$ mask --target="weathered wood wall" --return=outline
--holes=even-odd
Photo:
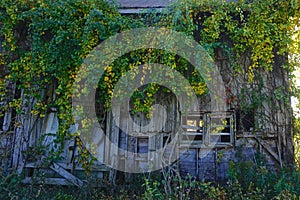
[[[264,153],[271,169],[282,166],[293,147],[290,142],[292,137],[291,122],[291,111],[289,106],[275,97],[273,107],[269,104],[265,104],[264,107],[245,114],[238,104],[242,87],[248,87],[246,77],[234,76],[229,60],[224,59],[216,60],[227,89],[228,110],[232,110],[234,114],[235,129],[234,134],[234,144],[213,148],[198,147],[194,146],[188,149],[180,145],[173,149],[168,147],[160,158],[150,152],[163,148],[168,141],[174,139],[175,134],[182,123],[182,118],[179,104],[175,96],[170,93],[158,93],[155,103],[161,106],[158,112],[154,112],[153,122],[146,118],[145,114],[139,113],[132,115],[133,123],[129,122],[120,106],[118,118],[113,118],[112,113],[108,112],[105,119],[106,123],[104,130],[98,130],[100,135],[106,134],[107,137],[100,136],[99,141],[98,152],[103,153],[98,155],[99,162],[94,170],[100,172],[95,176],[102,177],[107,168],[103,167],[103,162],[124,167],[124,171],[130,171],[137,164],[145,171],[149,171],[149,162],[159,163],[166,162],[172,156],[180,156],[179,160],[175,165],[182,175],[190,174],[200,179],[215,180],[225,180],[230,161],[237,162],[238,159],[247,160],[251,162],[256,162],[254,155],[258,152]],[[59,122],[55,108],[49,108],[45,118],[33,116],[31,112],[36,100],[32,97],[27,98],[22,91],[17,89],[15,83],[7,83],[8,98],[20,97],[23,103],[22,112],[18,113],[8,108],[1,119],[1,164],[7,172],[15,170],[19,173],[23,170],[27,170],[30,175],[33,168],[43,168],[40,161],[47,156],[47,152],[43,155],[31,155],[31,150],[35,148],[40,140],[42,145],[54,148],[53,141],[58,130]],[[84,171],[82,167],[78,162],[78,149],[75,140],[66,140],[61,162],[55,164],[69,171],[62,172],[59,167],[52,166],[52,173],[57,168],[56,173],[61,173],[60,177],[72,177],[68,172]],[[274,96],[274,91],[280,87],[287,88],[287,75],[277,66],[273,72],[266,73],[264,80],[270,90],[265,89],[263,92],[271,97]],[[203,97],[191,112],[199,112],[208,111],[209,97]],[[254,130],[254,121],[258,121],[263,116],[264,123],[260,124],[263,129]],[[117,178],[117,170],[110,170],[110,179],[114,182]],[[125,151],[119,151],[112,147],[112,142]],[[61,178],[59,181],[50,179],[47,181],[65,183]],[[73,183],[78,181],[74,177],[69,180]],[[220,51],[219,58],[225,57]],[[263,115],[255,115],[259,110]],[[138,157],[130,152],[139,153]],[[117,126],[116,122],[120,123],[121,129]],[[250,103],[252,97],[247,97]],[[132,136],[139,133],[138,137]],[[49,87],[55,87],[55,83]],[[43,96],[44,91],[40,91]],[[2,102],[3,106],[7,102]]]
[[[144,126],[149,123],[144,114],[139,113],[133,116],[133,123],[129,123],[124,112],[119,108],[120,116],[114,120],[110,112],[105,116],[106,125],[104,129],[107,138],[100,138],[101,142],[98,151],[103,153],[99,157],[99,164],[95,171],[99,171],[97,177],[103,177],[103,172],[107,170],[100,163],[106,161],[119,161],[116,157],[125,158],[115,165],[124,166],[125,170],[130,171],[136,160],[141,168],[147,170],[148,160],[156,160],[156,164],[162,160],[166,160],[171,156],[183,153],[176,164],[179,171],[184,175],[188,173],[201,179],[216,180],[225,180],[230,161],[236,162],[240,159],[256,162],[255,153],[260,152],[265,155],[271,168],[278,167],[293,162],[293,154],[292,111],[289,103],[288,94],[289,87],[287,71],[281,67],[286,62],[286,58],[282,56],[276,56],[273,71],[268,72],[260,71],[260,77],[264,85],[261,96],[268,96],[268,100],[261,99],[263,103],[262,107],[255,107],[249,111],[244,113],[239,102],[254,102],[251,93],[259,87],[260,82],[249,83],[245,71],[251,62],[247,53],[239,60],[244,69],[241,73],[235,73],[231,62],[222,50],[217,50],[215,60],[220,70],[226,88],[228,109],[234,111],[235,121],[234,141],[232,145],[210,149],[193,147],[187,150],[180,146],[175,147],[176,154],[172,154],[173,149],[165,149],[164,158],[154,157],[151,151],[163,148],[164,144],[168,143],[168,138],[173,139],[175,133],[181,122],[180,107],[174,95],[166,94],[157,94],[156,102],[164,108],[154,113],[154,123]],[[6,86],[7,94],[7,99],[0,103],[2,107],[8,107],[0,118],[0,139],[1,167],[8,173],[13,170],[19,171],[37,168],[42,168],[40,160],[47,155],[32,155],[32,149],[36,147],[40,139],[43,146],[50,145],[50,148],[56,148],[52,144],[58,129],[59,122],[55,108],[50,108],[44,118],[33,116],[31,111],[36,102],[36,98],[26,96],[23,91],[16,87],[16,83],[8,82]],[[76,178],[71,176],[69,172],[84,171],[77,159],[78,151],[75,141],[72,139],[65,142],[61,163],[51,166],[53,172],[60,174],[60,178],[67,177],[69,183],[82,184]],[[22,103],[22,112],[17,112],[9,107],[8,102],[15,98],[20,98]],[[55,99],[56,82],[52,82],[45,91],[41,91],[42,96],[48,93],[46,98]],[[209,101],[207,97],[199,99],[200,106],[195,106],[193,112],[207,111]],[[111,142],[128,152],[143,153],[140,157],[136,157],[132,154],[117,151],[111,147]],[[116,171],[110,170],[110,180],[115,180],[117,175]],[[61,182],[68,183],[62,180],[48,179],[49,183]],[[1,77],[8,73],[7,69],[1,68]],[[133,137],[134,133],[142,133],[145,137]],[[122,129],[116,126],[116,120],[121,124]],[[246,94],[241,95],[243,89],[249,90]],[[149,139],[149,135],[156,135],[150,139]],[[66,171],[59,167],[63,167]]]

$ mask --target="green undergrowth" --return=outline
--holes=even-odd
[[[90,179],[89,181],[86,181],[83,187],[79,188],[72,186],[55,186],[45,185],[43,181],[33,184],[24,184],[21,182],[22,178],[13,174],[6,176],[1,176],[0,181],[0,199],[6,200],[7,199],[49,199],[60,200],[89,199],[93,200],[104,199],[144,199],[148,200],[157,199],[208,199],[242,199],[300,199],[300,172],[292,169],[283,169],[277,172],[272,172],[264,167],[251,164],[247,162],[240,163],[231,163],[228,172],[228,180],[219,184],[203,180],[198,180],[194,177],[190,175],[183,177],[171,175],[167,178],[159,173],[144,174],[134,175],[131,181],[126,183],[119,181],[115,186],[105,179],[101,180]],[[171,177],[171,181],[166,180]],[[171,190],[166,189],[171,187]],[[246,176],[250,174],[251,172],[251,176]]]

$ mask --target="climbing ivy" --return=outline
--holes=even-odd
[[[122,30],[131,26],[130,20],[125,19],[119,14],[114,6],[109,4],[105,1],[92,0],[88,0],[84,2],[78,0],[42,1],[16,1],[4,0],[0,6],[1,35],[3,50],[0,57],[3,68],[1,79],[1,97],[7,95],[6,83],[13,82],[17,84],[17,89],[23,91],[24,96],[22,97],[15,95],[14,99],[7,99],[7,104],[0,108],[4,111],[11,108],[22,114],[22,102],[31,97],[35,97],[37,101],[30,113],[38,117],[44,117],[48,110],[54,108],[57,110],[59,121],[59,129],[56,138],[56,143],[62,143],[68,137],[70,125],[74,123],[71,106],[72,89],[76,74],[83,60],[90,51],[102,41]]]

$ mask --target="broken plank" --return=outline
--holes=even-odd
[[[262,145],[262,146],[274,159],[280,163],[281,163],[281,161],[278,155],[279,154],[275,154],[277,153],[273,151],[270,145],[261,139],[256,137],[255,138],[260,145]]]
[[[73,175],[67,171],[62,167],[56,163],[53,163],[53,165],[49,167],[56,172],[67,180],[74,185],[78,187],[82,187],[83,186],[83,182],[78,178]]]

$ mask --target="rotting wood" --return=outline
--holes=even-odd
[[[49,167],[63,177],[68,181],[74,185],[78,187],[82,187],[83,186],[83,182],[78,178],[73,175],[67,171],[62,167],[56,163],[53,163],[53,165]]]

